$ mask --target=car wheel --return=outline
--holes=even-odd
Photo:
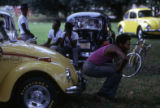
[[[118,34],[121,35],[119,34],[123,34],[123,29],[121,25],[118,30]]]
[[[143,37],[143,31],[141,27],[138,27],[137,34],[138,39],[142,39]]]
[[[19,108],[55,108],[56,106],[57,100],[58,95],[56,90],[54,86],[50,81],[45,79],[41,77],[34,77],[30,78],[26,80],[21,82],[18,86],[16,90],[16,108],[18,107]]]

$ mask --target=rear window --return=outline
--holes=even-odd
[[[151,17],[152,15],[152,14],[151,10],[142,10],[144,11],[139,11],[138,14],[139,17]]]
[[[72,22],[74,25],[74,29],[73,27],[74,30],[79,29],[95,29],[99,30],[102,29],[102,19],[101,18],[97,18],[85,17],[76,17],[78,18],[71,19],[70,22]]]

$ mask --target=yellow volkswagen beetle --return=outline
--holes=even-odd
[[[85,86],[85,81],[82,77],[80,71],[76,71],[69,59],[66,58],[57,52],[40,46],[28,43],[24,43],[26,42],[20,40],[16,40],[16,38],[9,38],[8,34],[6,32],[4,25],[7,22],[2,22],[5,21],[2,17],[8,14],[1,13],[0,16],[2,20],[0,22],[0,102],[10,102],[15,103],[15,108],[55,108],[59,92],[63,92],[67,94],[72,94],[76,93],[81,92],[84,90]],[[12,18],[12,17],[8,15],[8,17]],[[14,22],[9,22],[12,23]]]
[[[152,35],[160,35],[160,18],[154,17],[152,15],[152,10],[149,8],[134,8],[136,9],[131,9],[126,12],[123,18],[123,20],[118,23],[118,32],[119,34],[124,33],[132,34],[136,35],[139,39],[143,37],[143,36]]]

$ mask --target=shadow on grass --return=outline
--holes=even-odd
[[[91,94],[83,93],[85,94],[77,95],[67,96],[63,96],[62,99],[59,104],[58,108],[107,108],[105,107],[110,108],[126,108],[128,107],[133,108],[137,107],[135,108],[143,108],[141,107],[149,108],[153,107],[153,105],[155,106],[160,105],[160,97],[159,97],[154,98],[154,100],[150,100],[139,98],[134,98],[130,99],[126,97],[118,97],[116,102],[112,102],[112,101],[108,103],[106,102],[101,102],[101,101],[97,99],[95,94]]]

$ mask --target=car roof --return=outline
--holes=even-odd
[[[101,13],[97,12],[76,12],[78,13],[74,13],[67,17],[67,21],[68,21],[73,18],[76,17],[86,16],[93,17],[98,17],[103,16],[101,17],[105,16]]]
[[[7,15],[7,16],[11,16],[8,12],[2,11],[0,9],[0,14]]]
[[[143,10],[152,10],[149,8],[136,8],[128,10],[131,11],[135,11],[135,12]]]

